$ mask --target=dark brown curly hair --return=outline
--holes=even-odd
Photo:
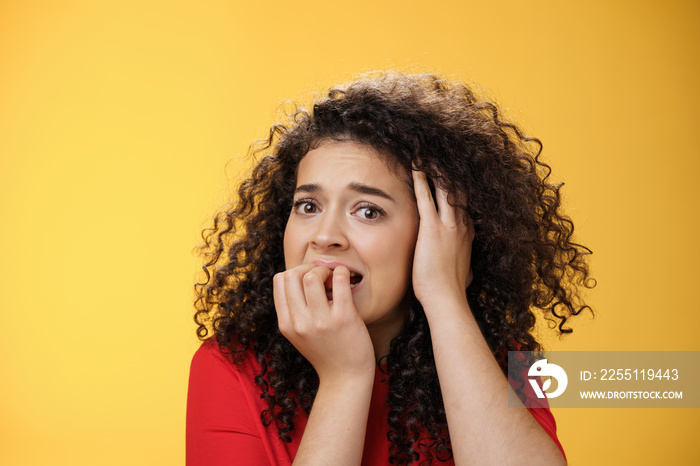
[[[533,334],[537,312],[558,324],[559,333],[571,333],[566,320],[588,308],[582,301],[581,288],[594,286],[585,260],[590,250],[572,240],[574,225],[561,211],[561,185],[549,182],[550,167],[539,159],[543,146],[537,138],[526,137],[516,125],[503,120],[495,104],[477,97],[469,87],[433,76],[385,72],[363,76],[349,85],[333,88],[309,110],[297,109],[284,122],[273,126],[267,139],[250,147],[259,158],[251,174],[239,187],[237,200],[215,216],[212,227],[202,232],[205,282],[195,284],[197,336],[204,340],[212,331],[221,349],[237,361],[243,352],[252,350],[263,369],[255,379],[269,408],[261,413],[263,424],[277,423],[280,440],[288,442],[294,427],[293,418],[300,408],[309,414],[319,383],[313,367],[279,331],[273,299],[273,275],[285,270],[283,240],[287,219],[292,208],[297,166],[306,153],[326,140],[350,140],[371,146],[395,168],[409,171],[415,166],[450,193],[450,202],[467,212],[476,233],[472,248],[473,281],[466,291],[468,302],[486,340],[502,367],[508,350],[537,351],[541,349]],[[423,449],[430,461],[451,458],[445,412],[435,365],[428,322],[419,302],[413,297],[402,332],[393,340],[386,360],[389,388],[390,464],[411,464]]]

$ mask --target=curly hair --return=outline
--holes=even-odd
[[[292,206],[298,164],[308,151],[328,140],[348,140],[372,146],[394,169],[410,171],[413,166],[425,172],[436,184],[449,190],[449,202],[466,212],[475,230],[471,262],[474,278],[465,295],[487,343],[503,368],[507,350],[538,351],[542,348],[533,335],[537,313],[557,324],[559,334],[572,332],[566,321],[589,307],[583,304],[581,289],[594,287],[585,258],[592,251],[572,240],[574,225],[561,209],[561,185],[549,182],[550,167],[540,159],[543,144],[536,138],[526,137],[517,126],[503,119],[496,104],[478,97],[469,87],[430,75],[406,75],[394,72],[382,72],[364,76],[348,85],[333,88],[309,110],[297,109],[282,122],[271,127],[268,138],[250,147],[259,158],[251,174],[239,187],[237,199],[215,216],[212,227],[202,231],[205,281],[196,285],[195,317],[199,339],[206,339],[212,331],[220,347],[237,362],[244,351],[253,351],[262,369],[256,380],[269,407],[260,414],[264,424],[277,423],[279,437],[288,443],[294,428],[293,416],[301,409],[309,414],[318,388],[318,378],[312,366],[279,331],[273,299],[273,275],[285,270],[283,244],[284,229]],[[445,413],[433,355],[430,331],[421,304],[413,296],[401,334],[392,340],[387,358],[390,464],[409,464],[419,459],[421,450],[431,462],[452,457]]]

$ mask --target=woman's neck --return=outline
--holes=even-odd
[[[399,319],[385,322],[367,325],[368,331],[374,348],[375,358],[377,362],[383,357],[389,354],[391,342],[395,337],[399,335],[404,325],[404,321]]]

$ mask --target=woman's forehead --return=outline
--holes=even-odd
[[[308,152],[301,160],[297,169],[296,186],[307,183],[311,178],[329,183],[353,177],[376,184],[406,189],[413,194],[412,179],[409,172],[403,168],[393,156],[379,151],[369,145],[354,141],[324,140]]]

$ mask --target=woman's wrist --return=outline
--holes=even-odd
[[[452,316],[456,317],[467,316],[472,317],[471,309],[466,297],[466,293],[457,291],[447,291],[435,294],[429,298],[419,299],[431,326],[432,328],[433,320],[444,322]]]
[[[373,385],[375,376],[375,371],[373,367],[371,370],[360,370],[349,372],[340,371],[329,374],[319,374],[319,389],[342,390],[352,391],[355,390],[362,390],[369,386],[370,392]]]
[[[374,373],[361,372],[343,377],[328,376],[319,377],[319,388],[293,465],[335,464],[340,465],[355,465],[361,463],[374,378]]]

